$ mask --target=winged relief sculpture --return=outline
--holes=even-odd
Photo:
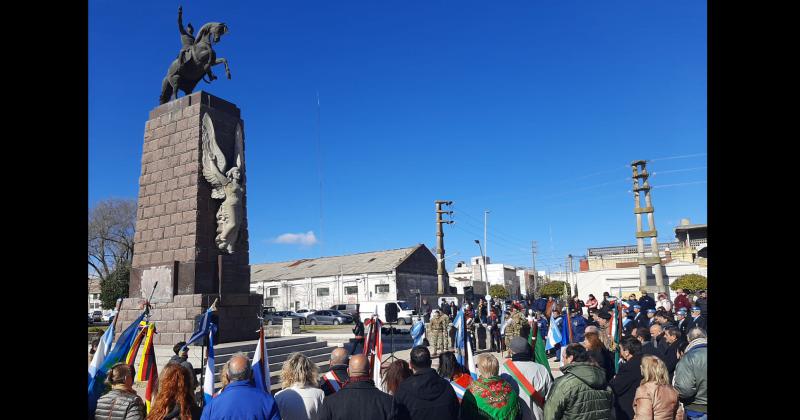
[[[243,136],[241,124],[237,123],[235,131],[235,163],[226,172],[227,164],[225,156],[218,145],[212,121],[208,113],[203,115],[202,126],[202,171],[204,178],[213,186],[211,198],[223,200],[216,215],[217,221],[217,234],[215,241],[218,248],[230,254],[235,253],[243,218],[243,195],[244,157]]]

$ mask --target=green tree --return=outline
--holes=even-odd
[[[570,285],[566,282],[562,281],[551,281],[551,282],[541,285],[538,292],[538,296],[547,297],[551,296],[556,297],[562,296],[563,297],[571,296],[571,289]]]
[[[705,276],[698,274],[687,274],[677,278],[677,279],[669,285],[672,290],[682,289],[694,291],[707,289],[707,279]]]
[[[493,297],[497,297],[501,299],[506,299],[509,295],[509,294],[505,287],[501,285],[491,285],[489,290],[490,290],[489,294]]]
[[[100,295],[101,304],[103,309],[114,309],[118,298],[124,298],[128,297],[128,292],[130,276],[130,263],[124,263],[117,265],[110,275],[100,281],[100,286],[101,290]]]

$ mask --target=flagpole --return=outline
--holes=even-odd
[[[119,312],[121,308],[123,298],[118,298],[116,302],[114,319],[112,323],[111,327],[113,331],[116,331],[116,327],[119,316]]]

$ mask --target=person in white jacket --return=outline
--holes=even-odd
[[[318,368],[310,359],[301,353],[294,353],[283,365],[281,373],[281,385],[283,389],[274,395],[282,420],[310,420],[316,417],[319,410],[322,405],[325,394],[318,386],[317,380],[318,374]]]
[[[658,301],[655,308],[662,307],[668,312],[672,312],[672,303],[668,296],[664,293],[663,292],[658,294]]]
[[[499,371],[500,377],[507,381],[518,394],[521,408],[522,419],[531,419],[540,420],[544,419],[544,406],[539,404],[547,397],[553,384],[550,373],[546,367],[532,361],[531,348],[526,339],[519,337],[514,337],[511,342],[512,358],[501,363]],[[523,389],[529,385],[535,390],[538,396],[530,395]],[[527,384],[520,383],[523,379]]]

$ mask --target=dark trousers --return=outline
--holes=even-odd
[[[359,345],[360,344],[363,352],[364,343],[364,339],[363,338],[361,339],[356,339],[353,344],[353,347],[350,353],[351,357],[356,351],[356,349]]]
[[[503,346],[503,342],[499,333],[499,330],[495,329],[494,329],[491,335],[491,348],[492,352],[499,352],[504,351]]]

